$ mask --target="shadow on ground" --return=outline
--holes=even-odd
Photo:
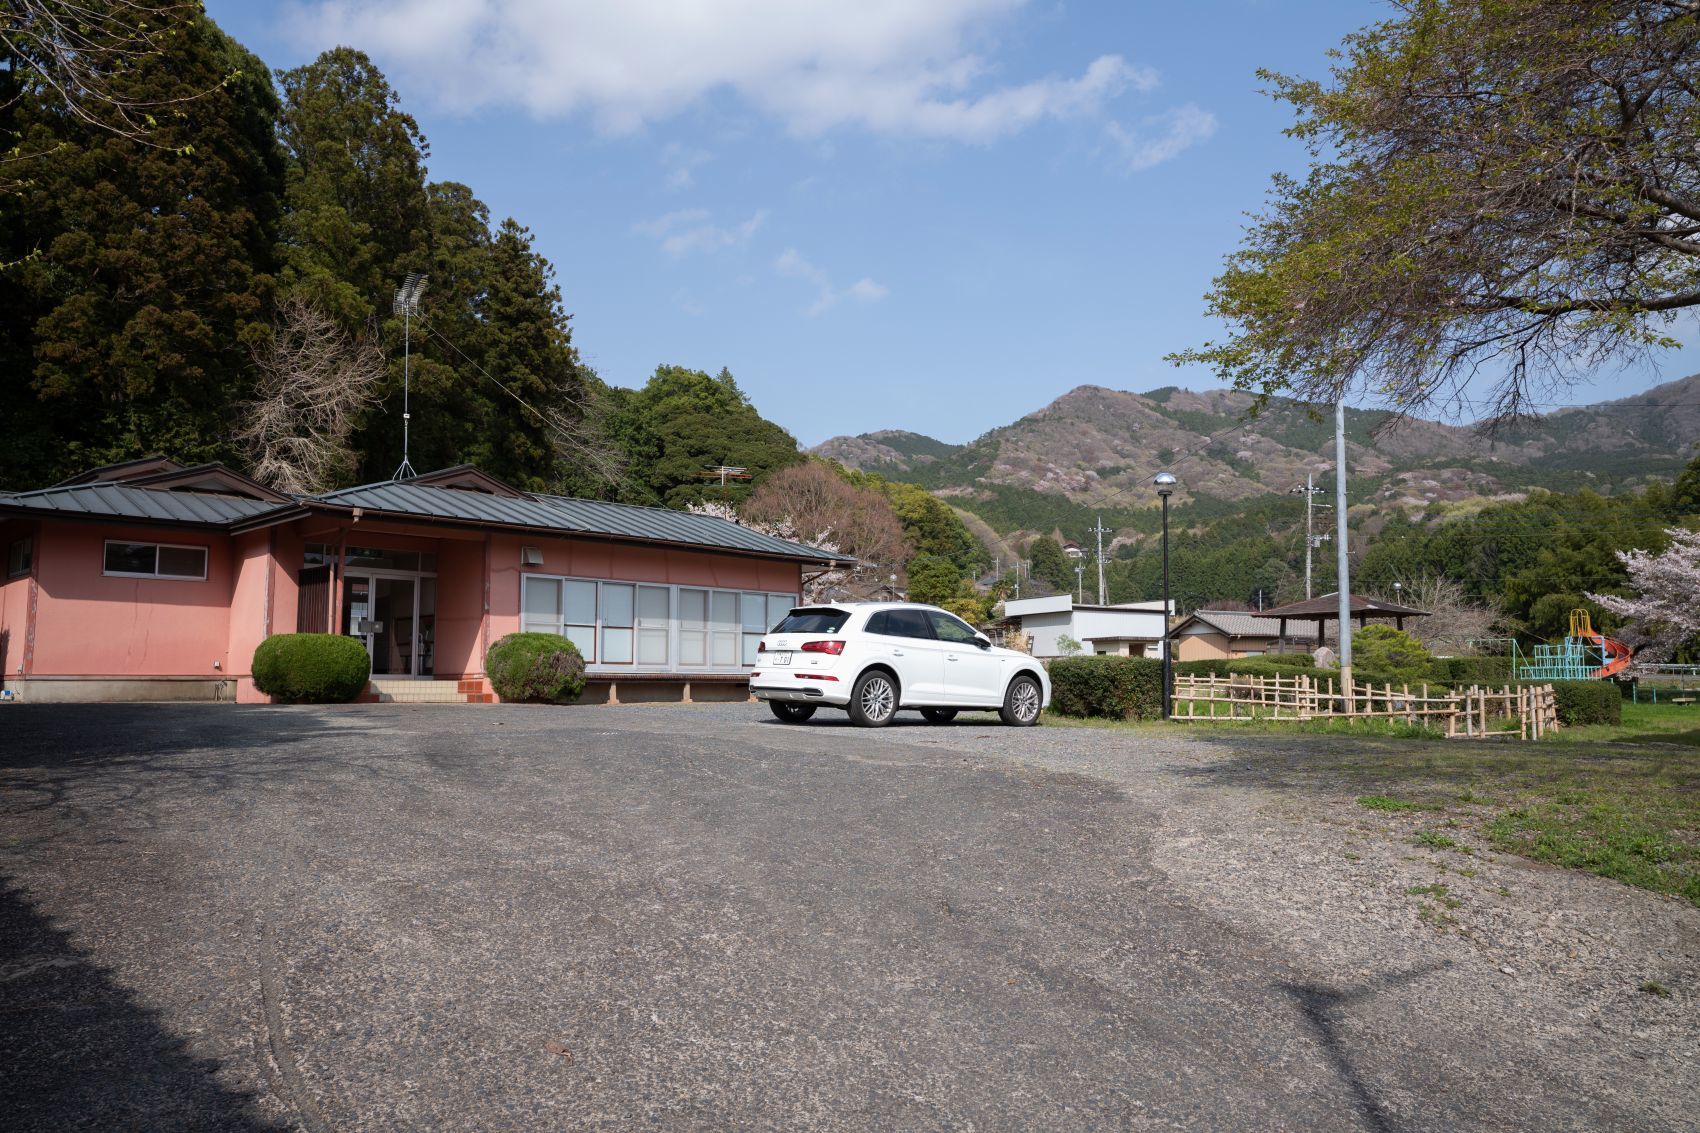
[[[214,1063],[189,1055],[182,1041],[163,1028],[153,1012],[143,1007],[39,912],[12,880],[0,877],[0,1006],[0,1110],[5,1128],[16,1132],[69,1128],[257,1131],[282,1129],[258,1116],[250,1096],[229,1091],[217,1082]]]

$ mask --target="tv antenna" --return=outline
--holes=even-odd
[[[747,480],[752,478],[746,467],[737,466],[719,465],[704,470],[700,475],[710,479],[718,477],[722,488],[726,487],[729,479]]]
[[[393,312],[404,316],[404,407],[403,420],[404,430],[403,459],[391,479],[397,480],[409,479],[417,476],[409,460],[410,436],[410,327],[411,315],[415,312],[428,277],[424,273],[408,272],[402,285],[396,292],[393,301]]]

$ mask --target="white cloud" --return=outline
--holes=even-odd
[[[710,253],[748,242],[765,221],[767,210],[759,210],[744,221],[730,228],[708,223],[711,213],[699,208],[673,211],[654,219],[633,224],[633,231],[658,241],[662,250],[675,258],[682,258],[693,253]]]
[[[865,276],[843,290],[835,288],[828,273],[808,260],[794,248],[788,248],[774,260],[773,269],[781,276],[805,280],[814,286],[816,293],[815,301],[805,310],[810,317],[819,315],[846,298],[862,303],[874,303],[886,297],[890,289]]]
[[[586,113],[606,132],[626,133],[676,114],[703,96],[726,90],[775,117],[800,136],[851,126],[886,133],[989,142],[1047,119],[1090,114],[1123,91],[1155,87],[1156,73],[1113,54],[1101,55],[1076,77],[1041,77],[1013,83],[994,80],[995,66],[969,47],[989,43],[990,24],[1024,6],[1029,0],[594,0],[308,0],[293,10],[293,35],[308,49],[352,42],[365,48],[409,87],[429,91],[447,107],[468,110],[494,105],[518,105],[541,117]],[[669,166],[680,186],[690,183],[691,164]]]
[[[1218,124],[1214,115],[1190,103],[1144,119],[1137,130],[1130,130],[1114,120],[1105,124],[1104,132],[1119,149],[1122,161],[1129,171],[1140,171],[1170,160],[1185,150],[1209,140],[1217,130]]]
[[[660,159],[666,173],[665,181],[668,188],[678,190],[690,187],[694,182],[696,169],[711,160],[712,156],[706,151],[685,146],[672,141],[664,147]]]

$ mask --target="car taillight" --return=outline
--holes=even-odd
[[[765,641],[760,641],[762,642],[758,642],[758,653],[765,653],[766,651]]]
[[[842,654],[845,644],[843,639],[835,640],[818,640],[804,642],[799,649],[804,652],[824,653],[837,656]]]

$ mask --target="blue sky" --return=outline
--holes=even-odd
[[[1200,297],[1277,169],[1301,167],[1302,151],[1280,133],[1291,117],[1258,91],[1257,68],[1321,75],[1328,47],[1389,10],[1369,2],[1061,3],[1030,0],[314,0],[278,5],[208,0],[210,14],[273,67],[291,67],[340,42],[366,50],[389,77],[431,144],[430,177],[467,183],[494,211],[527,224],[556,269],[582,354],[608,382],[637,386],[662,362],[733,372],[760,410],[811,445],[836,434],[902,427],[957,443],[1009,422],[1082,383],[1142,391],[1164,385],[1214,386],[1207,371],[1176,371],[1161,356],[1217,335]],[[1559,400],[1603,401],[1700,369],[1693,346],[1649,366],[1613,372]]]

